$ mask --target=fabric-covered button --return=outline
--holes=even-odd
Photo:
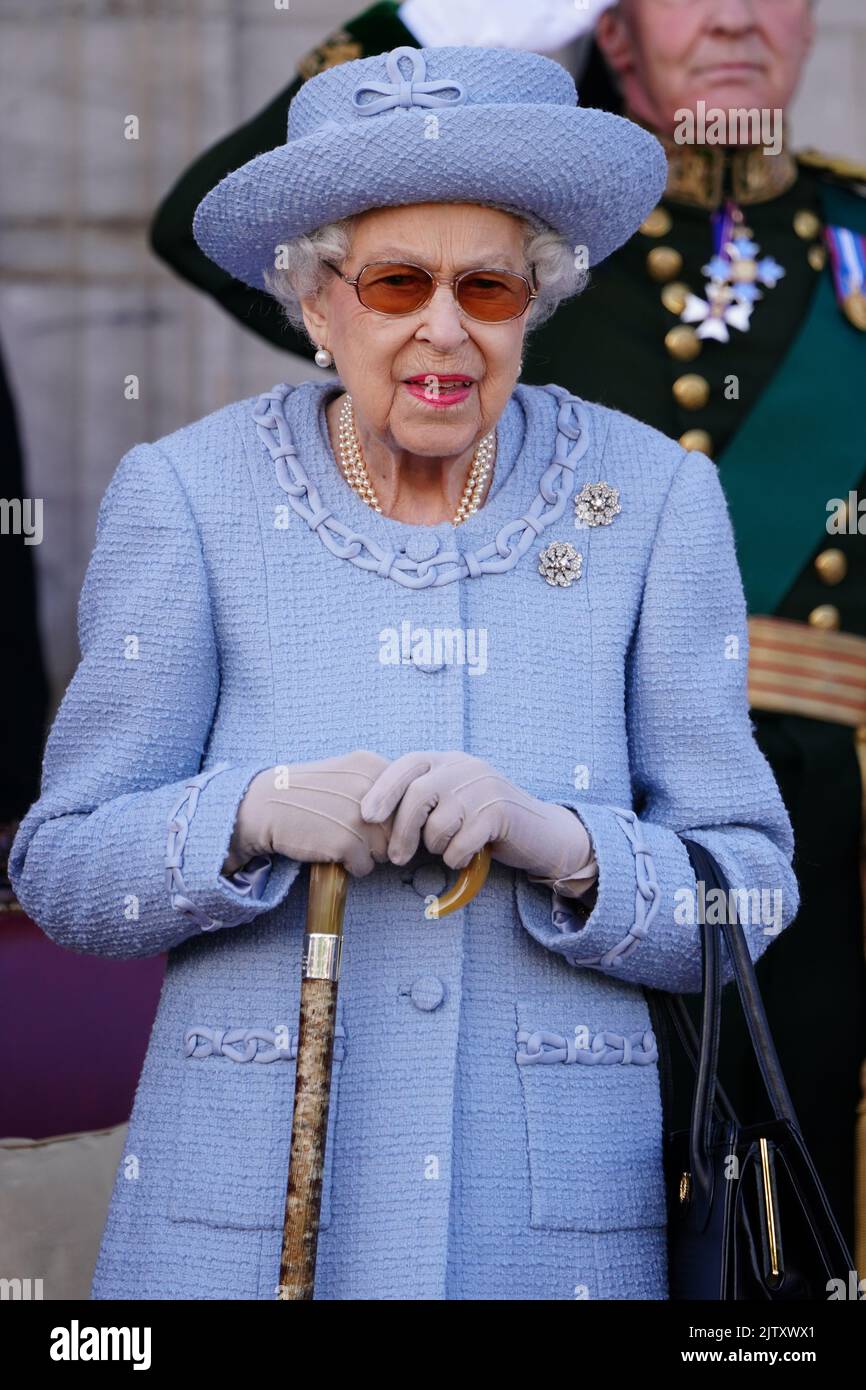
[[[445,988],[443,982],[437,977],[433,975],[425,975],[417,978],[412,984],[410,990],[410,997],[415,1007],[422,1011],[432,1011],[439,1007],[443,1001],[445,994]]]
[[[414,872],[412,879],[412,887],[420,897],[425,898],[429,895],[440,895],[444,890],[447,884],[447,874],[440,864],[432,863],[419,866]]]
[[[421,527],[411,535],[406,543],[405,552],[409,559],[418,562],[431,559],[439,552],[440,547],[439,540],[433,531]]]

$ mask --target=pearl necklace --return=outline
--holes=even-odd
[[[382,509],[368,474],[355,424],[352,398],[347,392],[340,409],[338,437],[340,460],[346,480],[361,499],[381,514]],[[493,464],[496,444],[495,429],[482,438],[474,452],[467,480],[459,506],[451,524],[456,527],[477,511]]]

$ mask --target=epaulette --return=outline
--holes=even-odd
[[[827,174],[835,180],[846,184],[862,185],[862,189],[858,188],[854,190],[866,196],[866,164],[862,164],[847,157],[828,155],[811,148],[796,152],[797,162],[821,173]]]
[[[297,65],[298,73],[304,82],[313,76],[331,67],[365,56],[363,47],[346,28],[335,31],[301,58]]]

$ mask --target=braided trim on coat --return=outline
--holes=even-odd
[[[639,943],[644,940],[660,906],[661,893],[651,852],[644,838],[641,824],[634,811],[613,807],[613,811],[632,848],[635,864],[636,886],[634,923],[626,935],[605,953],[594,957],[579,957],[571,953],[563,953],[571,965],[596,966],[602,969],[616,968],[633,953]],[[571,916],[567,910],[554,906],[551,915],[552,922],[561,930]]]
[[[170,894],[171,904],[174,909],[189,916],[204,931],[209,931],[233,924],[221,919],[211,917],[193,902],[189,896],[182,872],[184,851],[191,822],[195,814],[202,789],[214,777],[230,766],[229,761],[223,761],[189,779],[185,784],[185,789],[169,816],[166,855],[166,884]]]
[[[424,560],[413,560],[407,555],[385,547],[370,537],[343,525],[326,504],[298,458],[283,406],[292,388],[284,383],[261,395],[252,413],[258,432],[274,463],[277,482],[288,498],[291,506],[335,556],[412,589],[440,586],[462,578],[509,572],[547,527],[559,520],[574,486],[574,469],[589,447],[589,420],[583,403],[560,387],[544,387],[560,399],[554,457],[540,479],[536,496],[524,514],[504,524],[492,540],[475,551],[452,549]]]
[[[282,1023],[273,1029],[261,1028],[213,1028],[203,1025],[195,1025],[188,1028],[184,1035],[184,1054],[186,1058],[200,1060],[212,1057],[224,1057],[236,1063],[270,1063],[281,1060],[293,1060],[297,1058],[298,1031],[290,1036],[288,1026]],[[335,1026],[333,1061],[341,1061],[345,1053],[345,1027],[341,1023]]]
[[[544,1030],[531,1031],[520,1029],[516,1035],[518,1046],[516,1061],[520,1065],[563,1063],[561,1064],[606,1065],[619,1064],[648,1065],[657,1061],[658,1053],[655,1036],[651,1029],[639,1031],[626,1035],[604,1030],[591,1034],[585,1029],[575,1029],[575,1035],[571,1037]]]

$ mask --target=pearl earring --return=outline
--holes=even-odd
[[[316,365],[323,369],[330,367],[333,363],[333,357],[329,350],[320,345],[317,350],[314,357]]]

